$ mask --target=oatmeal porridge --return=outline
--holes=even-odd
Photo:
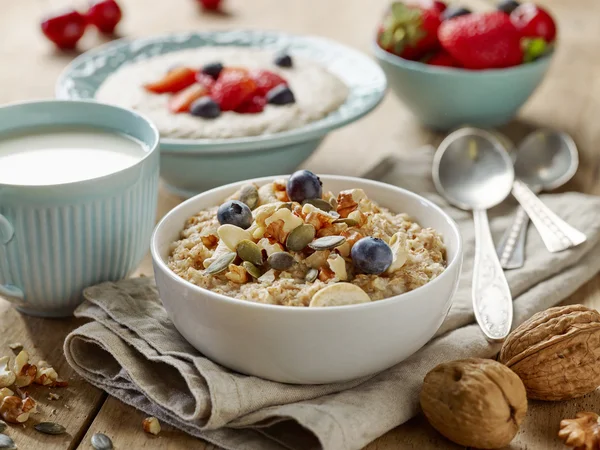
[[[162,137],[177,138],[230,138],[275,133],[299,127],[322,118],[340,107],[348,97],[348,88],[338,77],[319,64],[299,56],[275,54],[271,51],[241,47],[204,47],[173,52],[124,65],[102,83],[94,97],[99,101],[137,110],[148,116],[156,125]]]
[[[179,240],[173,243],[168,265],[177,275],[199,286],[230,297],[262,303],[291,306],[331,306],[375,301],[407,292],[424,285],[441,274],[446,266],[446,251],[442,236],[433,229],[422,227],[405,214],[392,212],[370,199],[362,189],[353,189],[336,193],[322,191],[319,177],[307,171],[298,171],[287,180],[277,180],[262,186],[246,185],[222,204],[199,212],[186,221]]]

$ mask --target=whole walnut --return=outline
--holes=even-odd
[[[505,340],[499,356],[499,361],[512,369],[523,381],[529,398],[541,400],[564,400],[582,396],[595,390],[600,384],[600,312],[581,305],[569,305],[550,308],[535,315],[515,329]]]
[[[470,358],[440,364],[430,371],[425,377],[420,397],[420,401],[423,412],[433,427],[450,440],[462,446],[490,449],[500,448],[509,444],[516,434],[526,414],[527,408],[527,398],[523,384],[517,375],[505,366],[493,360],[488,359]]]

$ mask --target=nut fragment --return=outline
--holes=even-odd
[[[147,417],[142,421],[143,430],[148,433],[155,435],[157,435],[160,433],[161,429],[160,423],[156,417]]]
[[[273,253],[278,252],[284,251],[284,249],[282,245],[277,242],[272,242],[267,238],[261,238],[257,243],[257,244],[260,248],[266,252],[267,256],[267,257],[272,255]]]
[[[337,202],[338,204],[337,211],[342,218],[347,218],[351,212],[357,210],[358,205],[361,200],[366,198],[365,192],[361,189],[342,190],[338,195]]]
[[[60,396],[57,394],[50,392],[48,395],[48,400],[56,400],[60,399]]]
[[[58,375],[54,368],[50,367],[47,362],[43,361],[39,361],[37,365],[37,371],[35,379],[35,383],[38,384],[48,386],[54,386],[58,379]]]
[[[314,226],[317,231],[329,227],[338,219],[338,215],[334,211],[326,212],[310,203],[305,203],[301,210],[301,214],[305,222]]]
[[[363,303],[369,303],[371,300],[367,293],[357,286],[353,284],[345,282],[338,282],[330,285],[318,291],[312,298],[309,305],[311,307],[339,306]]]
[[[5,356],[5,357],[0,358],[0,388],[4,388],[13,385],[16,379],[16,374],[8,367],[10,358]]]
[[[14,371],[16,375],[15,386],[20,387],[25,387],[30,385],[35,379],[37,372],[37,366],[29,364],[29,355],[27,351],[23,350],[15,357]]]
[[[246,240],[251,240],[252,238],[250,232],[234,225],[228,224],[224,224],[219,227],[217,231],[219,237],[231,251],[236,251],[237,246],[241,241]]]
[[[408,251],[406,238],[406,234],[402,232],[394,233],[389,242],[393,255],[393,260],[391,265],[387,269],[386,273],[392,273],[398,270],[403,267],[407,260],[408,256]]]
[[[567,446],[572,447],[576,450],[595,450],[600,448],[600,416],[593,412],[578,412],[575,419],[565,419],[560,422],[560,429],[558,435],[559,438],[564,441]]]
[[[6,396],[0,404],[0,417],[4,420],[9,423],[22,423],[28,420],[30,413],[24,409],[25,402],[26,401],[16,396]],[[28,408],[31,410],[32,408]]]
[[[5,387],[0,389],[0,403],[5,397],[12,396],[15,394],[11,389]]]
[[[242,284],[247,283],[248,279],[247,273],[245,267],[235,265],[231,263],[228,267],[229,271],[225,274],[226,278],[235,283]]]
[[[267,227],[265,234],[268,237],[272,237],[281,243],[284,243],[288,234],[293,230],[304,223],[303,220],[288,209],[283,208],[276,211],[265,220],[265,224]]]
[[[348,279],[346,268],[346,263],[343,257],[337,254],[331,254],[327,261],[332,272],[334,272],[336,280],[345,281]]]
[[[544,400],[562,400],[579,397],[595,390],[600,384],[600,313],[581,305],[570,305],[550,308],[536,314],[515,329],[505,340],[498,360],[513,370],[523,381],[529,398]]]
[[[504,447],[510,443],[516,434],[526,414],[527,408],[527,401],[525,389],[519,377],[507,367],[493,360],[473,358],[443,363],[432,369],[425,377],[420,396],[420,401],[423,412],[433,427],[450,440],[462,446],[491,449]]]
[[[233,252],[223,241],[219,241],[219,242],[211,257],[204,259],[203,264],[204,268],[208,268],[215,261],[224,255]]]
[[[21,351],[23,348],[24,347],[22,343],[18,342],[15,342],[8,345],[10,349],[17,353]]]

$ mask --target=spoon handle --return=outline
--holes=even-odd
[[[489,225],[487,214],[486,210],[474,210],[475,236],[475,252],[472,293],[473,301],[473,307],[476,319],[487,339],[494,342],[502,342],[510,332],[513,318],[513,308],[511,292],[496,252]]]
[[[578,230],[571,226],[559,217],[546,206],[525,183],[515,179],[512,190],[513,195],[525,210],[538,231],[545,245],[550,252],[559,252],[578,245],[586,241],[586,236]]]
[[[529,217],[524,209],[519,206],[517,210],[511,226],[505,232],[497,248],[497,253],[500,259],[501,266],[506,270],[519,268],[524,265],[525,247]]]

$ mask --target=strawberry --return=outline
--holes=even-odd
[[[211,76],[205,73],[199,72],[197,72],[195,78],[197,83],[198,83],[204,86],[210,91],[215,83],[215,79]]]
[[[171,97],[168,103],[169,110],[173,113],[178,113],[189,112],[191,106],[195,100],[208,95],[209,91],[203,84],[195,83]]]
[[[220,107],[222,111],[230,111],[234,110],[255,93],[257,87],[255,82],[250,76],[247,70],[236,68],[224,68],[220,75],[211,89],[211,96]]]
[[[44,35],[56,45],[59,49],[73,49],[84,34],[87,26],[86,18],[74,9],[68,9],[46,18],[41,24],[41,28]]]
[[[250,75],[256,84],[256,93],[261,96],[265,96],[270,90],[277,86],[281,84],[287,85],[287,81],[279,75],[270,71],[258,69],[250,71]]]
[[[235,112],[249,114],[259,113],[263,111],[265,106],[267,102],[266,98],[262,95],[256,93],[246,100],[235,109]]]
[[[392,2],[389,12],[384,18],[378,37],[379,45],[386,50],[406,59],[416,60],[439,46],[437,31],[441,21],[439,11],[415,5],[406,5],[400,1]]]
[[[551,15],[543,8],[532,3],[524,3],[514,9],[510,15],[510,20],[520,32],[522,37],[529,38],[542,38],[548,43],[554,42],[556,35],[556,25]]]
[[[190,68],[184,67],[175,67],[175,68],[167,72],[163,78],[154,82],[145,84],[144,88],[151,92],[160,94],[165,93],[176,93],[190,86],[196,82],[196,71]]]
[[[221,1],[222,0],[198,0],[201,5],[205,10],[212,11],[216,11],[220,9]]]
[[[517,65],[523,62],[523,53],[520,41],[520,34],[507,15],[499,10],[494,12],[474,13],[454,18],[448,21],[443,22],[438,31],[438,37],[443,48],[466,68],[475,69],[503,68]]]
[[[443,50],[440,50],[429,58],[425,62],[430,65],[446,67],[461,67],[461,64],[454,58],[450,54]]]

